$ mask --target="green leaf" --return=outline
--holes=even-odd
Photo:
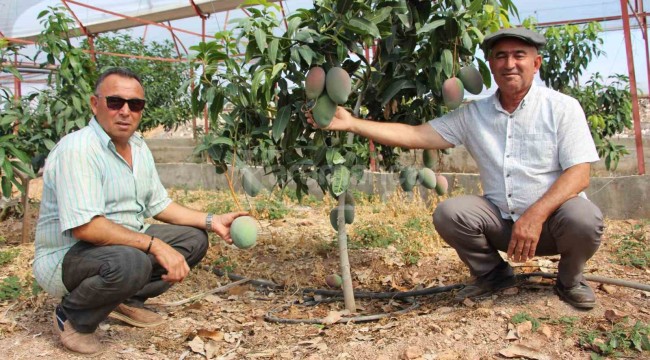
[[[332,165],[340,165],[345,163],[346,161],[344,157],[337,151],[336,150],[333,154],[332,161]]]
[[[2,195],[7,198],[11,198],[12,186],[11,180],[7,176],[2,176],[1,184],[2,186]]]
[[[55,144],[52,140],[48,139],[43,139],[43,142],[46,148],[50,151],[54,148]]]
[[[268,56],[271,61],[272,64],[275,64],[277,60],[277,56],[279,44],[279,39],[275,38],[269,43],[268,52]]]
[[[340,14],[344,14],[349,10],[352,5],[354,1],[355,0],[338,0],[336,6],[337,12]]]
[[[379,30],[375,24],[368,20],[364,18],[351,18],[348,23],[348,27],[362,35],[369,35],[379,39],[380,35]]]
[[[271,77],[271,79],[274,79],[280,71],[284,69],[286,65],[285,63],[277,63],[279,64],[275,64],[272,70]]]
[[[308,65],[311,65],[312,63],[313,58],[315,54],[311,48],[305,45],[304,45],[300,47],[299,46],[298,51],[301,57],[305,60]]]
[[[272,132],[272,136],[275,141],[279,140],[284,132],[289,122],[291,114],[291,105],[285,105],[278,110],[275,121],[273,123]]]
[[[486,64],[485,63],[485,62],[478,58],[476,58],[477,61],[479,65],[479,71],[483,79],[484,85],[485,83],[486,88],[490,88],[492,79],[490,70]]]
[[[234,144],[232,140],[232,139],[225,137],[218,137],[214,139],[213,138],[210,142],[210,145],[214,145],[223,144],[230,146],[233,146]]]
[[[331,189],[333,194],[336,196],[343,194],[348,189],[350,182],[350,172],[348,168],[342,165],[337,165],[334,170],[332,177]]]
[[[426,24],[417,31],[417,35],[424,33],[432,32],[433,31],[439,27],[445,25],[446,21],[445,19],[438,19]]]
[[[443,71],[447,78],[449,78],[453,76],[453,66],[454,64],[452,51],[448,49],[444,49],[442,55],[442,59]]]
[[[267,35],[263,30],[258,28],[259,29],[255,29],[254,35],[257,43],[258,49],[259,49],[261,53],[263,53],[267,46]]]
[[[385,90],[381,96],[380,100],[383,107],[401,91],[401,90],[406,89],[415,88],[415,84],[412,80],[404,79],[400,79],[391,83],[389,87]]]
[[[376,11],[366,18],[371,22],[377,25],[389,18],[393,9],[389,6],[380,9],[380,10]]]

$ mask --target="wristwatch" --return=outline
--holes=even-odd
[[[212,213],[208,213],[205,220],[206,227],[206,231],[211,231],[212,229],[212,223],[213,215]]]

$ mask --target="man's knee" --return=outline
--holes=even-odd
[[[195,265],[203,259],[207,253],[209,245],[208,235],[206,231],[196,228],[190,227],[188,230],[189,233],[186,242],[186,246],[189,250],[189,258],[187,259],[188,265],[193,266]]]
[[[148,256],[140,250],[129,246],[115,246],[119,251],[119,255],[106,260],[102,265],[100,269],[100,274],[105,281],[117,290],[127,293],[132,293],[139,290],[151,280],[152,264]]]
[[[556,215],[557,218],[554,225],[555,231],[563,237],[580,246],[599,247],[604,227],[602,213],[599,208],[588,200],[579,197],[570,200],[561,206]]]

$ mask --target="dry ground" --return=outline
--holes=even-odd
[[[239,250],[214,238],[203,268],[195,269],[187,280],[152,302],[167,303],[182,300],[232,282],[228,278],[215,275],[209,268],[215,266],[249,278],[262,279],[284,285],[283,289],[270,290],[246,284],[178,306],[150,305],[168,319],[164,325],[151,329],[136,329],[114,320],[104,322],[98,331],[108,350],[99,358],[110,359],[416,359],[500,359],[506,357],[537,359],[589,359],[593,349],[581,342],[589,331],[605,342],[610,334],[625,336],[634,333],[629,327],[639,320],[645,327],[635,332],[648,331],[650,320],[650,293],[623,287],[592,284],[600,301],[593,311],[578,311],[560,301],[552,291],[552,281],[536,278],[514,289],[475,303],[454,304],[449,293],[416,298],[419,308],[401,316],[390,317],[374,322],[325,325],[281,324],[265,321],[264,316],[270,311],[283,318],[302,319],[336,318],[344,307],[341,301],[303,307],[302,288],[325,288],[324,276],[338,270],[336,234],[329,224],[328,211],[334,205],[330,199],[319,201],[309,198],[300,205],[288,195],[261,196],[250,202],[243,197],[239,199],[246,208],[253,205],[261,226],[257,246],[248,250]],[[459,283],[467,280],[467,272],[453,250],[442,245],[430,223],[430,215],[436,203],[427,204],[415,197],[397,193],[385,203],[357,194],[356,222],[348,228],[352,247],[350,254],[354,284],[357,289],[373,291],[400,291]],[[77,358],[65,351],[52,333],[52,313],[56,300],[43,293],[32,294],[31,262],[33,258],[33,244],[19,245],[22,222],[12,217],[0,223],[0,254],[11,254],[0,268],[0,350],[2,359]],[[649,256],[650,222],[636,220],[608,221],[602,247],[587,265],[590,274],[650,284],[650,271],[647,264],[637,267],[620,263],[633,257],[620,255],[621,249],[634,249],[630,244],[645,246],[646,253],[636,252],[641,259]],[[226,192],[170,190],[175,200],[191,208],[231,211],[235,206]],[[409,304],[388,300],[357,300],[358,315],[369,315],[400,310]],[[555,271],[557,258],[541,258],[517,268],[518,272]],[[13,299],[6,279],[20,280],[20,296]],[[628,351],[618,355],[632,358],[650,358],[650,352]],[[36,214],[39,197],[37,193],[32,200]]]

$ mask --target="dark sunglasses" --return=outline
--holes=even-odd
[[[106,104],[109,109],[114,110],[118,110],[122,109],[125,103],[127,103],[130,110],[134,112],[139,112],[143,110],[145,106],[146,101],[143,99],[136,99],[138,98],[130,99],[125,99],[121,97],[117,96],[105,96],[97,95],[98,98],[104,97],[106,100]]]

